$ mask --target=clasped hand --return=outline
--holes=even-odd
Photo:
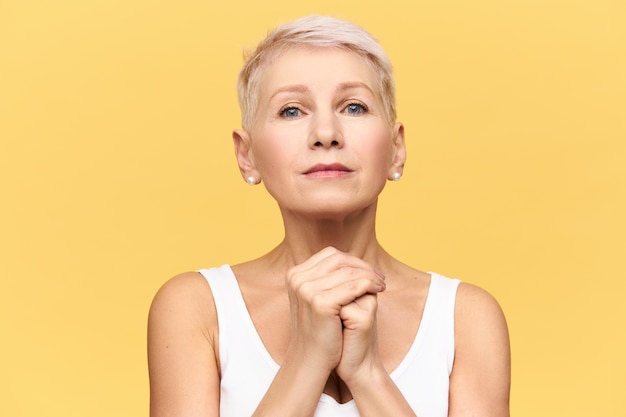
[[[381,365],[378,357],[376,328],[377,294],[385,289],[384,277],[370,265],[358,258],[329,247],[317,253],[301,264],[290,269],[287,278],[291,315],[291,340],[289,350],[303,364],[329,373],[335,369],[338,376],[347,383],[356,378],[367,377],[366,373],[374,366]]]

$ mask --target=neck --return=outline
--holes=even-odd
[[[285,237],[283,241],[270,255],[273,261],[287,268],[301,263],[325,247],[331,246],[337,249],[362,259],[376,267],[389,261],[389,256],[378,243],[375,231],[375,225],[376,203],[358,213],[346,216],[329,216],[313,217],[306,215],[284,211],[282,213],[285,230]]]

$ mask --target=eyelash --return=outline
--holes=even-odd
[[[301,115],[302,111],[298,106],[289,105],[288,106],[281,108],[279,112],[279,117],[290,118],[294,118]],[[343,111],[347,111],[351,106],[358,106],[360,111],[357,113],[348,113],[351,114],[362,114],[368,112],[368,108],[365,104],[356,101],[352,101],[345,106]],[[292,116],[287,115],[287,112],[293,110],[298,110],[298,115]]]
[[[280,117],[291,118],[298,117],[296,116],[288,116],[286,113],[291,110],[296,110],[300,113],[298,114],[299,116],[302,111],[299,107],[291,105],[289,105],[280,109],[279,114]]]
[[[359,107],[361,111],[358,113],[357,114],[367,113],[368,111],[368,107],[364,104],[360,102],[355,101],[351,101],[353,102],[350,102],[345,106],[344,111],[351,107],[352,106],[357,106]]]

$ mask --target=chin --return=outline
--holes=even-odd
[[[302,200],[295,206],[288,208],[288,211],[316,220],[322,220],[341,221],[349,217],[356,216],[368,211],[376,209],[377,198],[373,200],[365,201],[356,201],[355,199],[337,198],[332,199],[328,198],[321,201]]]

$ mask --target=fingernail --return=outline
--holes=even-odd
[[[385,275],[383,273],[376,269],[374,269],[375,273],[382,279],[384,280],[385,279]]]

